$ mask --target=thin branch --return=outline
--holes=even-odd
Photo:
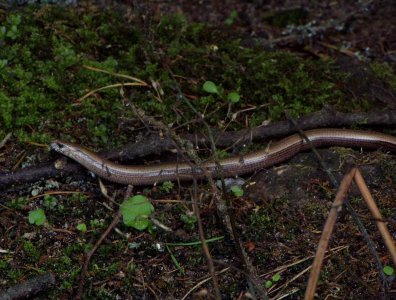
[[[390,253],[393,262],[396,266],[396,249],[395,242],[392,238],[391,234],[390,234],[379,210],[368,188],[360,171],[357,170],[354,178],[357,185],[368,207],[376,222],[378,228],[383,238],[384,242]]]
[[[12,133],[8,133],[3,139],[0,143],[0,148],[4,147],[4,146],[7,142],[12,136]]]
[[[193,205],[196,218],[197,216],[197,221],[200,240],[202,245],[203,252],[206,258],[211,276],[216,296],[216,299],[220,300],[222,299],[218,282],[217,274],[216,274],[213,262],[206,239],[205,234],[203,227],[202,221],[200,215],[200,211],[198,203],[198,199],[197,190],[198,190],[196,178],[194,176],[193,181],[193,191],[194,191],[193,195],[194,199],[193,200]]]
[[[353,168],[343,179],[337,193],[333,204],[330,211],[323,230],[317,249],[314,261],[312,265],[312,269],[310,275],[305,295],[305,300],[309,300],[313,299],[316,288],[317,283],[319,276],[321,267],[328,244],[335,225],[338,213],[342,207],[345,198],[354,176],[356,172],[356,168]]]

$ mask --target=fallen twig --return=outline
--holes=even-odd
[[[354,179],[370,211],[374,218],[381,235],[388,250],[391,256],[393,262],[396,266],[396,249],[395,242],[392,238],[391,234],[389,232],[380,212],[368,188],[360,171],[357,169]]]
[[[343,179],[336,195],[335,200],[332,206],[325,224],[319,243],[317,249],[315,258],[313,263],[305,295],[305,299],[313,299],[321,267],[326,250],[332,233],[335,225],[338,213],[342,207],[345,197],[350,186],[354,176],[356,172],[356,168],[353,168]]]
[[[0,143],[0,148],[4,147],[4,146],[11,137],[12,135],[12,133],[8,133],[3,139]]]

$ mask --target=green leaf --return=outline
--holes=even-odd
[[[8,60],[6,59],[0,59],[0,69],[1,69],[7,66],[8,62]]]
[[[203,88],[205,92],[215,94],[219,94],[218,88],[217,87],[214,82],[210,81],[205,81],[204,85],[203,83]]]
[[[383,271],[387,276],[391,276],[395,274],[393,273],[395,273],[393,268],[392,267],[387,265],[388,266],[384,266]]]
[[[271,287],[272,287],[273,283],[271,280],[269,280],[265,282],[265,286],[267,289]]]
[[[238,14],[236,10],[232,10],[228,18],[225,20],[225,24],[230,26],[231,25],[232,25],[234,21]]]
[[[134,228],[138,230],[142,230],[146,229],[149,225],[150,223],[147,217],[137,216],[134,221],[130,223],[130,225],[129,226]]]
[[[8,20],[10,24],[17,26],[18,25],[21,23],[21,16],[19,15],[10,15],[9,18],[9,20]]]
[[[154,210],[153,206],[145,196],[139,195],[130,198],[123,202],[120,207],[120,210],[123,217],[123,221],[125,225],[132,227],[139,230],[143,230],[147,228],[150,223],[148,218]]]
[[[49,195],[46,195],[45,194],[43,203],[44,207],[51,209],[54,209],[56,207],[57,203],[57,198],[53,196]]]
[[[240,95],[236,92],[230,92],[228,95],[227,99],[228,97],[228,99],[231,103],[235,103],[239,102],[240,98]]]
[[[277,281],[281,280],[281,276],[280,273],[278,273],[274,275],[273,276],[271,279],[273,282],[279,282]]]
[[[243,190],[240,186],[236,185],[235,185],[231,187],[231,190],[234,195],[234,196],[238,197],[242,197],[244,195],[244,191]]]
[[[181,214],[180,218],[184,223],[189,224],[194,224],[197,222],[197,218],[196,215]]]
[[[28,219],[30,224],[34,224],[38,226],[39,226],[45,223],[46,219],[46,217],[45,213],[43,209],[35,209],[37,210],[30,211],[29,214]]]
[[[80,232],[85,232],[87,231],[87,227],[85,223],[81,223],[76,226],[77,230],[82,231]]]

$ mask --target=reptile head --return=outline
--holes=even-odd
[[[70,143],[65,142],[56,140],[50,143],[50,148],[55,151],[62,154],[67,156],[73,151],[72,149],[73,145]]]

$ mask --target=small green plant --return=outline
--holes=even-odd
[[[210,94],[217,94],[219,97],[224,99],[225,97],[224,92],[222,88],[217,86],[214,82],[210,81],[205,81],[203,85],[203,90],[206,92]],[[240,98],[240,96],[237,92],[233,91],[229,93],[228,94],[226,98],[231,103],[235,103],[239,102]]]
[[[8,207],[13,209],[20,210],[24,208],[24,207],[27,203],[27,199],[23,197],[19,197],[19,198],[11,200],[11,202],[8,202],[7,205]]]
[[[56,197],[49,195],[45,195],[44,197],[43,206],[51,210],[53,210],[56,206],[58,202]]]
[[[6,38],[10,38],[8,39],[15,40],[18,36],[18,27],[21,22],[21,16],[19,15],[14,14],[10,14],[8,18],[7,19],[7,27],[5,26],[1,26],[0,29],[0,40],[4,40]]]
[[[23,249],[26,256],[29,260],[33,262],[37,262],[40,258],[40,253],[38,249],[34,246],[32,242],[28,241],[25,241],[23,244]]]
[[[385,267],[384,265],[383,271],[385,274],[385,275],[389,276],[393,276],[395,273],[394,268],[390,266],[386,265]]]
[[[215,94],[219,94],[219,91],[215,83],[211,81],[205,81],[203,85],[203,90],[208,93]]]
[[[85,223],[81,223],[77,225],[76,228],[78,230],[81,232],[83,232],[83,233],[87,231],[87,227]]]
[[[169,193],[172,189],[174,187],[174,183],[170,181],[165,181],[165,183],[164,181],[160,187],[160,191],[167,193]]]
[[[126,200],[121,204],[120,209],[123,219],[124,224],[139,230],[144,230],[149,226],[150,222],[149,217],[154,211],[154,207],[145,196],[140,195],[136,195]]]
[[[98,219],[92,219],[94,220],[90,220],[90,226],[93,228],[99,228],[103,226],[103,221],[102,221]]]
[[[8,262],[4,260],[0,260],[0,269],[5,269],[9,268],[9,264]]]
[[[236,10],[232,10],[230,13],[230,14],[225,21],[225,24],[229,26],[231,26],[234,22],[238,15],[238,14]]]
[[[70,200],[70,201],[78,203],[78,202],[82,203],[86,202],[88,197],[87,196],[86,194],[82,193],[75,193],[71,195]]]
[[[195,214],[182,214],[180,217],[180,219],[184,222],[186,227],[188,230],[192,230],[194,227],[197,221],[197,216],[196,218]]]
[[[38,226],[43,225],[46,221],[46,217],[45,213],[43,209],[35,209],[37,210],[30,211],[29,214],[28,219],[30,224],[34,224]]]
[[[235,103],[239,102],[240,98],[240,95],[236,92],[230,92],[227,97],[227,99],[230,101],[228,102]]]
[[[265,286],[267,289],[271,287],[282,279],[280,273],[276,273],[276,274],[272,276],[270,280],[268,280],[265,282]]]
[[[243,190],[240,186],[236,185],[235,185],[231,187],[231,190],[234,195],[234,196],[238,197],[242,197],[244,195],[244,191]]]

